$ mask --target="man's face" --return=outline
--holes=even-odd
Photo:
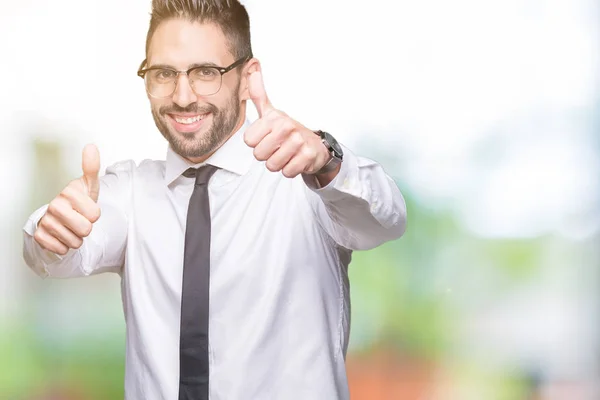
[[[242,123],[240,108],[240,72],[236,69],[223,75],[221,88],[217,93],[206,96],[200,96],[193,91],[187,76],[181,73],[177,79],[177,86],[172,96],[165,98],[156,98],[149,96],[153,116],[157,127],[176,153],[194,162],[198,162],[214,152]],[[228,49],[228,43],[220,28],[216,25],[195,23],[179,19],[164,21],[152,36],[147,59],[147,68],[158,65],[167,66],[175,70],[184,71],[193,65],[208,64],[226,67],[236,61]]]

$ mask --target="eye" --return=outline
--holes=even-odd
[[[177,75],[174,71],[166,69],[159,69],[157,70],[153,70],[151,75],[152,79],[153,79],[159,82],[164,82],[172,80]]]
[[[190,72],[192,79],[199,80],[212,80],[216,78],[220,75],[217,69],[210,67],[202,67],[194,69]]]

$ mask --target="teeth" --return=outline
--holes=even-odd
[[[205,116],[201,115],[199,115],[197,116],[188,118],[184,118],[176,117],[174,118],[177,123],[184,124],[191,124],[201,120]]]

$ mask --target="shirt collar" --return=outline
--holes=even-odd
[[[247,173],[254,160],[253,151],[244,141],[244,133],[250,124],[247,119],[240,129],[233,135],[214,153],[203,163],[197,164],[193,164],[188,161],[179,155],[169,146],[167,152],[166,161],[165,182],[167,186],[173,182],[184,172],[191,167],[196,168],[205,164],[209,164],[229,171],[239,175],[243,175]]]

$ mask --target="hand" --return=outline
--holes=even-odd
[[[93,223],[100,218],[100,208],[97,203],[99,192],[99,180],[100,158],[98,150],[94,145],[89,145],[84,148],[82,156],[82,164],[83,176],[70,182],[60,194],[50,202],[47,211],[40,221],[34,235],[35,241],[44,249],[63,256],[71,249],[78,249],[83,243],[83,238],[88,236],[91,232]]]
[[[273,172],[282,171],[283,175],[289,178],[293,178],[300,174],[313,174],[320,170],[330,159],[331,155],[317,134],[291,118],[285,113],[274,108],[268,98],[265,90],[261,72],[257,71],[250,75],[248,85],[249,95],[256,107],[259,117],[245,132],[245,143],[254,149],[254,155],[257,160],[266,162],[266,168]]]

